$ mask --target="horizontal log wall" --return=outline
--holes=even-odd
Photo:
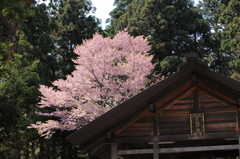
[[[217,98],[210,95],[203,91],[199,91],[199,96],[197,99],[199,103],[197,103],[199,113],[204,113],[205,127],[205,133],[224,132],[232,132],[236,131],[238,126],[237,117],[237,107],[224,102]],[[194,98],[193,92],[189,92],[189,94],[175,102],[174,104],[169,106],[157,113],[158,121],[158,135],[169,135],[186,134],[190,134],[190,114],[196,112],[196,105],[194,109],[194,104],[196,104],[196,97]],[[128,125],[125,129],[118,133],[117,136],[121,137],[128,136],[153,136],[153,120],[152,115],[154,115],[150,112],[145,114],[142,118],[133,123]]]

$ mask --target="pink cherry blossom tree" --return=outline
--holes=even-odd
[[[141,36],[133,38],[127,32],[123,31],[117,34],[113,39],[107,38],[103,38],[100,34],[96,33],[93,37],[93,39],[84,41],[82,45],[76,47],[74,52],[79,55],[78,59],[73,61],[77,64],[76,69],[71,75],[67,76],[66,80],[61,79],[52,83],[57,89],[52,87],[40,86],[40,91],[43,95],[39,103],[39,107],[42,108],[50,107],[55,109],[55,111],[48,113],[36,112],[40,115],[47,116],[53,116],[59,118],[59,120],[49,120],[43,123],[38,121],[36,124],[32,124],[28,128],[36,128],[41,136],[50,137],[57,129],[64,130],[70,130],[79,129],[105,112],[121,103],[127,99],[145,89],[145,77],[150,74],[154,66],[151,62],[152,58],[148,53],[150,47],[145,39]]]

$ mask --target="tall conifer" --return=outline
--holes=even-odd
[[[205,40],[208,36],[209,30],[208,24],[204,21],[202,16],[198,12],[191,1],[185,0],[181,1],[157,0],[134,0],[128,4],[124,14],[123,13],[117,22],[113,24],[117,30],[121,30],[127,28],[130,34],[134,36],[143,35],[148,38],[149,41],[152,46],[152,50],[151,53],[155,55],[155,61],[158,63],[168,56],[175,56],[178,60],[184,57],[186,52],[193,51],[200,52],[203,48],[205,44]],[[157,71],[162,69],[159,63]],[[165,75],[167,75],[167,72],[161,72]]]

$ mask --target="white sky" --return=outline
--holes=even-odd
[[[114,2],[114,0],[91,0],[93,4],[93,7],[94,5],[97,9],[96,8],[96,13],[94,15],[98,18],[102,20],[102,27],[104,30],[106,26],[105,26],[106,24],[105,23],[106,19],[110,17],[109,14],[114,8],[113,4]],[[194,0],[196,4],[197,3],[198,3],[199,0]]]
[[[114,8],[113,4],[114,2],[114,0],[91,0],[93,4],[93,7],[94,5],[97,9],[96,8],[96,13],[94,15],[98,18],[102,20],[102,28],[105,29],[105,25],[106,25],[105,23],[106,19],[110,17],[109,14]]]
[[[105,23],[106,19],[110,17],[109,14],[114,8],[113,4],[114,2],[114,0],[91,0],[93,4],[93,6],[95,6],[97,8],[95,14],[92,15],[94,15],[98,18],[102,20],[102,27],[104,30],[106,26],[105,26],[106,24]],[[193,0],[196,2],[198,2],[198,0]],[[47,0],[48,3],[49,0]]]
[[[92,15],[94,15],[98,18],[102,20],[102,28],[105,29],[105,25],[106,25],[105,23],[106,19],[110,17],[109,14],[114,8],[113,4],[114,2],[114,0],[91,0],[91,1],[96,8],[97,8],[95,14]],[[50,0],[45,0],[45,3],[48,4]],[[42,0],[37,0],[41,3],[44,1]]]

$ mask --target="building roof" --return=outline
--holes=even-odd
[[[67,140],[73,144],[81,149],[91,153],[97,151],[105,146],[107,150],[108,149],[106,145],[107,135],[110,132],[119,132],[130,123],[132,123],[141,117],[145,113],[151,111],[149,108],[149,105],[155,105],[156,111],[164,109],[168,107],[169,103],[171,104],[183,94],[194,88],[198,88],[202,91],[210,93],[213,96],[220,100],[224,100],[224,102],[233,105],[238,106],[240,102],[240,82],[234,80],[222,75],[215,72],[209,70],[206,64],[198,61],[198,57],[196,53],[187,53],[187,61],[178,66],[179,71],[154,85],[145,90],[119,105],[110,110],[98,118],[88,124],[82,128],[76,131],[66,138]]]

